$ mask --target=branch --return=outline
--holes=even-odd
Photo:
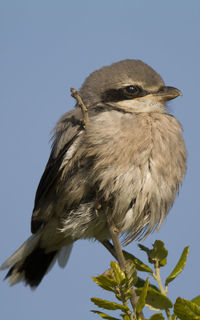
[[[83,118],[84,127],[86,127],[88,122],[88,109],[83,102],[81,97],[79,93],[76,89],[72,88],[70,89],[71,93],[71,96],[76,100],[78,105],[81,109],[82,110]]]
[[[114,225],[107,213],[107,220],[111,237],[114,247],[112,250],[112,246],[109,241],[105,240],[106,241],[102,241],[102,243],[111,253],[114,257],[118,260],[120,268],[125,272],[126,270],[126,261],[124,257],[120,242],[118,236],[119,232],[115,226]],[[130,301],[134,311],[136,310],[136,305],[138,300],[137,295],[133,287],[132,290],[132,295],[130,299]],[[143,312],[140,312],[139,317],[143,320],[145,319]]]

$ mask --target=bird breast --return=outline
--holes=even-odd
[[[157,225],[163,221],[175,198],[176,193],[183,178],[186,170],[186,152],[182,136],[182,129],[180,124],[173,116],[163,113],[123,113],[113,110],[108,112],[103,112],[94,117],[88,124],[84,140],[82,147],[85,151],[85,157],[94,159],[92,174],[90,178],[95,186],[97,185],[104,201],[110,202],[112,198],[112,214],[116,224],[122,232],[130,233],[135,235],[146,228],[148,233],[152,231]]]

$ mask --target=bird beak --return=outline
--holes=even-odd
[[[150,94],[156,101],[163,102],[168,101],[182,95],[181,91],[174,87],[167,86],[163,86],[156,92]]]

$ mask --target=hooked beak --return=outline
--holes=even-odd
[[[156,92],[152,93],[149,95],[147,96],[152,96],[156,101],[163,102],[171,100],[177,97],[182,95],[181,91],[174,87],[167,86],[163,86]]]

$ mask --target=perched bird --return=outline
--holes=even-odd
[[[166,102],[181,95],[180,91],[173,87],[165,86],[164,81],[151,67],[139,60],[124,60],[94,71],[84,82],[79,92],[82,99],[88,110],[88,122],[84,127],[82,111],[78,105],[72,110],[62,116],[55,128],[51,154],[37,189],[31,224],[32,236],[2,265],[1,269],[10,268],[6,276],[12,285],[21,280],[32,287],[36,287],[56,259],[61,267],[65,266],[73,244],[76,240],[86,238],[93,238],[100,241],[110,238],[107,217],[108,215],[119,232],[123,237],[123,243],[127,244],[136,238],[140,239],[146,236],[162,223],[173,203],[178,190],[186,171],[186,151],[182,135],[182,129],[180,123],[171,115],[167,111]]]

